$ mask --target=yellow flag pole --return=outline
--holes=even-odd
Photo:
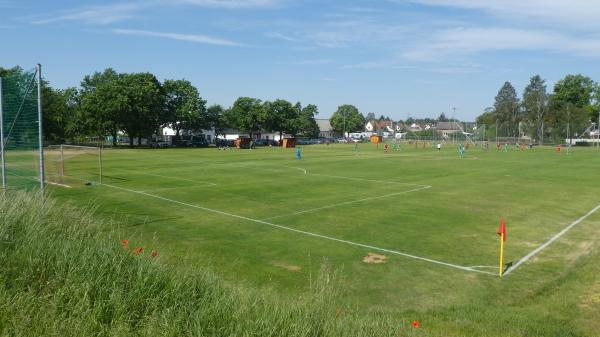
[[[499,272],[499,277],[502,277],[503,273],[503,262],[504,244],[504,233],[501,233],[500,238],[500,253]]]

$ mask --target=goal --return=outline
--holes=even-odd
[[[103,148],[86,146],[68,145],[56,145],[47,147],[45,151],[45,162],[46,182],[52,184],[69,186],[87,184],[102,184],[103,152]]]

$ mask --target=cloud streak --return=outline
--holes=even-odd
[[[183,41],[206,44],[222,46],[232,46],[241,47],[247,45],[233,41],[225,39],[206,35],[194,34],[185,34],[165,32],[159,32],[143,30],[127,29],[114,29],[113,32],[117,34],[123,35],[127,35],[147,37],[153,37]]]
[[[126,3],[122,4],[117,4],[101,6],[96,6],[88,7],[84,9],[65,11],[60,12],[54,17],[39,18],[31,20],[30,23],[38,25],[69,21],[80,21],[88,24],[105,25],[128,19],[133,18],[142,7],[140,4],[132,3]]]

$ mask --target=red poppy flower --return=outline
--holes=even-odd
[[[143,248],[141,247],[139,247],[135,249],[133,255],[137,255],[142,253],[143,252]]]
[[[417,320],[413,320],[412,323],[412,327],[415,328],[420,328],[421,326],[419,321]]]
[[[124,247],[128,245],[129,241],[130,240],[122,240],[121,243],[122,247]]]
[[[153,256],[153,258],[158,256],[158,253],[156,251],[152,251],[151,256],[152,258]]]

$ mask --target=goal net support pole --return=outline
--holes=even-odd
[[[42,203],[44,196],[44,183],[45,179],[44,170],[44,163],[43,140],[42,110],[41,91],[41,64],[37,64],[36,68],[37,72],[37,87],[38,119],[38,132],[39,154],[39,163],[40,167],[39,171],[40,175],[39,179],[40,181],[40,187],[42,194]]]
[[[2,79],[0,76],[0,151],[1,169],[2,191],[5,192],[6,190],[6,163],[5,159],[4,138],[4,129],[3,112],[3,108],[2,101],[3,103],[2,84]]]

